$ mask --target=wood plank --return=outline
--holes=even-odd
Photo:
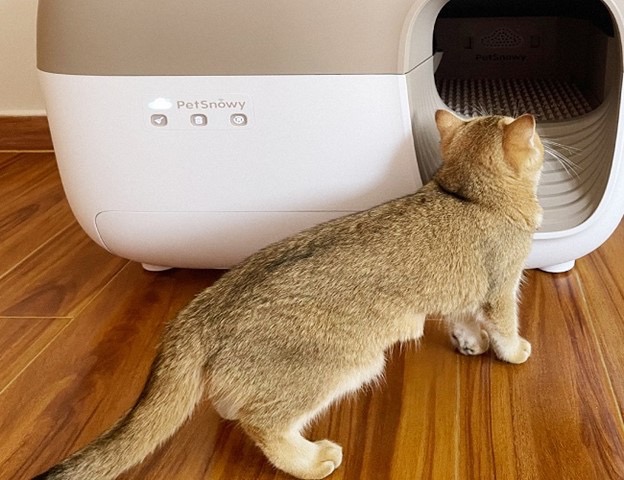
[[[97,292],[101,290],[128,261],[112,255],[100,247],[87,237],[78,224],[73,223],[35,252],[7,274],[0,279],[0,289],[3,293],[0,299],[0,316],[49,317],[72,317],[83,308]]]
[[[0,185],[2,188],[1,192],[5,200],[13,199],[20,195],[29,194],[32,189],[33,180],[38,181],[49,176],[55,171],[58,179],[58,174],[53,154],[46,152],[14,152],[12,153],[0,152],[0,172]],[[4,201],[2,208],[9,207]]]
[[[171,317],[199,291],[213,282],[218,274],[210,271],[175,271],[156,274],[144,272],[139,265],[130,263],[104,290],[20,376],[0,395],[0,412],[28,412],[27,415],[0,415],[0,428],[3,440],[0,444],[0,473],[13,480],[28,479],[57,462],[95,437],[107,428],[133,404],[142,388],[155,352],[164,322]]]
[[[405,367],[401,395],[401,418],[396,431],[386,429],[387,440],[372,439],[368,462],[374,463],[377,456],[375,451],[380,443],[392,453],[392,462],[390,471],[379,470],[379,477],[372,476],[368,478],[382,478],[386,475],[393,480],[427,479],[431,480],[455,478],[458,459],[457,445],[458,437],[458,382],[459,364],[463,357],[455,351],[449,339],[445,326],[438,321],[429,321],[426,326],[424,338],[417,347],[407,348],[405,352]],[[367,411],[367,417],[377,417],[377,422],[386,423],[385,409],[390,409],[397,399],[390,395],[385,408]],[[356,471],[352,471],[350,478],[357,479]],[[390,441],[391,435],[395,438],[393,447]]]
[[[522,310],[522,323],[525,335],[533,344],[533,354],[527,363],[519,366],[506,365],[488,356],[474,360],[478,365],[469,365],[467,358],[461,369],[461,448],[459,478],[490,479],[619,479],[624,478],[624,431],[595,339],[586,324],[592,320],[581,299],[582,294],[576,273],[554,275],[532,271],[524,288]]]
[[[607,242],[598,250],[578,261],[576,269],[578,276],[582,279],[585,307],[589,314],[588,326],[593,329],[598,340],[610,381],[618,402],[620,411],[620,417],[624,416],[624,378],[622,374],[624,370],[624,348],[622,342],[624,338],[624,258],[622,251],[624,244],[624,223],[622,223]]]
[[[48,121],[46,116],[0,116],[0,150],[53,150],[53,146]]]
[[[23,153],[2,157],[0,155],[0,259],[0,277],[5,274],[50,239],[73,223],[74,219],[64,194],[53,154],[45,153]]]
[[[0,393],[23,371],[70,322],[70,318],[0,318],[0,330],[2,334],[0,338],[0,383]]]
[[[12,163],[16,160],[19,154],[16,152],[4,152],[0,151],[0,171],[7,166]]]

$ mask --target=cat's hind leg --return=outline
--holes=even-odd
[[[276,467],[295,477],[303,479],[321,479],[331,474],[342,463],[342,447],[328,440],[310,441],[303,437],[301,432],[309,422],[332,403],[348,393],[356,390],[375,379],[382,373],[385,362],[385,358],[383,354],[370,362],[344,371],[340,380],[323,388],[318,388],[324,392],[312,398],[287,388],[281,393],[282,399],[275,402],[267,402],[265,406],[252,406],[241,409],[239,419],[241,426],[262,450],[271,463]]]
[[[272,464],[277,468],[295,477],[302,479],[321,479],[326,477],[339,467],[342,461],[342,447],[328,440],[322,440],[314,442],[308,440],[303,437],[299,430],[300,421],[296,421],[291,425],[283,429],[263,429],[241,422],[244,429],[260,448]]]
[[[487,351],[490,346],[489,336],[474,316],[467,314],[458,314],[456,315],[449,315],[445,317],[448,324],[451,341],[457,350],[464,355],[479,355]]]

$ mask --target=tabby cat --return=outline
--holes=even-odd
[[[222,417],[237,421],[275,467],[303,480],[328,477],[342,462],[342,448],[329,440],[310,441],[301,434],[307,424],[333,402],[380,376],[385,365],[385,351],[395,343],[421,338],[426,314],[443,315],[448,321],[452,340],[462,354],[477,355],[492,347],[499,360],[522,364],[531,354],[531,345],[518,334],[517,297],[523,266],[543,213],[535,196],[543,161],[543,149],[532,115],[518,117],[484,116],[465,121],[442,109],[436,113],[443,163],[433,179],[417,192],[371,209],[319,225],[263,249],[224,275],[219,281],[199,295],[170,323],[142,395],[129,413],[99,438],[36,479],[104,480],[113,478],[144,459],[179,428],[206,395]]]

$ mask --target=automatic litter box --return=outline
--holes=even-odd
[[[266,244],[322,221],[364,209],[416,190],[439,167],[438,138],[433,116],[437,108],[449,108],[468,116],[484,112],[510,115],[528,112],[536,114],[541,135],[575,165],[562,165],[553,154],[548,154],[538,194],[545,211],[543,226],[535,236],[527,267],[559,272],[571,268],[574,260],[598,247],[612,233],[624,214],[624,179],[621,130],[623,0],[526,1],[480,0],[351,0],[191,1],[181,4],[172,0],[40,0],[38,16],[38,66],[62,181],[71,206],[82,227],[97,243],[115,254],[143,263],[146,268],[170,267],[227,268]]]

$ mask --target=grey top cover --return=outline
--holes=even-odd
[[[403,73],[400,59],[406,19],[415,0],[86,0],[40,0],[38,14],[38,68],[53,73],[92,75],[222,75]]]

